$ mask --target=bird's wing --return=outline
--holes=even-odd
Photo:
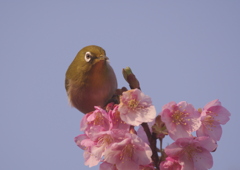
[[[65,80],[65,88],[68,93],[69,85],[69,81],[66,77]]]

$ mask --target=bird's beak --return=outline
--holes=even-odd
[[[107,60],[108,61],[110,59],[106,56],[104,55],[99,57],[98,56],[98,60]]]

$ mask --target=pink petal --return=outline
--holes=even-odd
[[[197,153],[199,154],[195,157],[194,158],[194,166],[196,170],[207,170],[211,168],[212,168],[213,164],[213,160],[212,156],[209,151],[207,151],[202,149],[200,153]]]
[[[94,121],[95,117],[96,119],[96,114],[93,112],[92,114],[91,112],[87,118],[88,123],[89,122]]]
[[[214,100],[206,104],[203,109],[206,110],[207,110],[211,107],[213,106],[217,106],[221,105],[221,102],[217,99]]]
[[[152,152],[148,145],[146,144],[147,149],[146,150],[142,150],[136,149],[134,153],[133,158],[134,162],[138,162],[137,163],[142,165],[146,165],[152,162],[151,158]]]
[[[164,108],[166,109],[162,110],[162,112],[160,113],[162,121],[166,123],[166,124],[170,124],[172,121],[171,122],[172,118],[170,116],[171,113],[169,109],[168,108]]]
[[[190,113],[194,113],[195,110],[192,104],[187,103],[186,101],[181,101],[183,102],[180,102],[177,104],[179,108],[180,111]]]
[[[179,145],[175,142],[169,145],[165,148],[165,152],[168,156],[173,157],[177,156],[182,150],[182,148],[178,146]]]
[[[120,151],[114,150],[116,151],[112,151],[112,149],[108,149],[105,151],[104,160],[105,161],[109,163],[114,164],[118,163],[119,159],[119,157]]]
[[[118,164],[116,164],[117,169],[122,170],[137,170],[139,168],[139,164],[136,163],[132,161],[127,159],[128,160],[125,160]]]
[[[169,136],[174,140],[177,140],[179,138],[183,138],[192,136],[191,135],[191,134],[187,132],[183,126],[179,125],[177,125],[174,130],[175,131],[171,130],[167,131],[169,132]]]
[[[87,128],[88,124],[87,119],[88,114],[85,114],[80,122],[80,130],[83,131]]]
[[[202,136],[195,139],[199,142],[199,143],[201,146],[202,147],[206,149],[206,150],[210,152],[216,149],[217,145],[216,142],[209,137],[205,136]]]
[[[138,126],[143,122],[136,120],[136,119],[138,115],[134,113],[127,113],[126,111],[126,115],[124,112],[122,112],[119,110],[122,114],[120,114],[121,120],[122,120],[128,124],[132,125],[133,126]]]
[[[168,103],[163,106],[162,109],[163,110],[168,109],[173,107],[171,106],[177,105],[177,103],[173,101],[172,101]]]
[[[196,131],[197,136],[208,136],[212,138],[213,140],[218,141],[220,140],[222,133],[222,128],[220,124],[216,123],[212,124],[212,126],[210,127],[207,126],[203,123],[201,127]]]
[[[212,112],[213,113],[207,113],[210,115],[214,116],[215,120],[219,122],[221,124],[225,124],[230,120],[229,116],[231,115],[229,111],[225,108],[221,106],[213,106],[208,109],[208,110]]]
[[[78,136],[74,138],[74,140],[77,145],[78,146],[82,149],[84,150],[86,146],[81,142],[87,139],[88,139],[87,135],[83,134],[80,135],[78,135]]]
[[[201,170],[199,169],[194,169],[194,162],[186,156],[183,157],[183,156],[178,159],[180,160],[178,161],[183,162],[183,169],[181,170]]]
[[[90,167],[95,166],[101,161],[98,159],[90,153],[86,151],[84,153],[85,165]]]
[[[102,162],[104,163],[100,164],[99,170],[117,170],[116,166],[107,162]]]

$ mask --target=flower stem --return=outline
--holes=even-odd
[[[154,133],[151,134],[149,127],[147,123],[143,123],[141,124],[148,138],[149,144],[150,142],[150,147],[152,151],[152,156],[151,156],[153,163],[154,161],[154,166],[155,166],[157,170],[159,170],[159,157],[157,152],[156,143],[156,134]]]
[[[162,140],[163,142],[162,138],[159,138],[160,142],[160,150],[161,154],[163,149],[162,148]]]

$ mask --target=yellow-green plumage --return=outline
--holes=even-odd
[[[102,107],[106,105],[108,101],[112,98],[117,88],[117,82],[115,74],[112,68],[108,63],[106,55],[105,50],[98,46],[91,45],[83,48],[78,53],[66,72],[65,86],[70,103],[76,108],[83,113],[87,113],[94,110],[94,106],[98,106]]]

